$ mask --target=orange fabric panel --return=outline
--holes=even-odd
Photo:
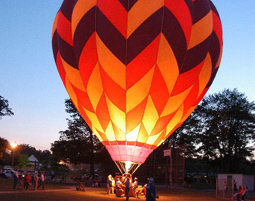
[[[210,11],[206,16],[195,24],[193,25],[191,35],[190,42],[188,48],[189,49],[190,49],[201,43],[207,38],[210,36],[213,30],[213,26],[212,11]]]
[[[173,50],[163,34],[161,34],[160,43],[157,60],[157,64],[160,71],[164,79],[168,89],[168,93],[169,95],[172,91],[177,79],[178,79],[179,73],[179,67]]]
[[[55,18],[53,23],[52,34],[52,39],[53,37],[53,36],[57,29],[58,16],[59,12],[58,12]]]
[[[107,96],[115,105],[117,107],[121,110],[124,111],[126,110],[126,91],[113,81],[108,75],[101,67],[100,69],[102,79],[103,87],[103,88]]]
[[[160,71],[157,66],[155,68],[154,75],[151,86],[150,93],[151,96],[154,104],[157,110],[160,116],[168,100],[169,96],[168,92],[168,88],[164,79]]]
[[[143,22],[155,12],[159,9],[164,5],[164,0],[156,0],[158,1],[152,0],[139,0],[135,5],[130,11],[128,15],[128,33],[127,37],[129,37]]]
[[[166,130],[167,129],[164,129],[161,134],[160,134],[156,140],[153,144],[154,146],[158,147],[159,145],[162,141],[163,140],[165,140]]]
[[[184,115],[190,108],[190,107],[194,106],[194,104],[196,101],[198,97],[199,83],[197,80],[192,88],[189,94],[183,103],[184,107]]]
[[[149,136],[143,124],[141,124],[137,139],[137,142],[144,143],[146,143],[148,139]]]
[[[174,88],[172,92],[171,96],[176,95],[182,92],[192,86],[196,80],[200,72],[202,67],[203,67],[204,61],[199,64],[199,65],[192,69],[184,73],[180,74],[178,78]]]
[[[84,47],[81,54],[79,62],[79,69],[81,76],[85,88],[86,90],[87,86],[90,76],[98,61],[96,43],[96,39],[95,32],[90,38]]]
[[[111,22],[126,39],[127,37],[127,20],[128,14],[124,7],[122,6],[118,0],[97,0],[97,5],[98,7],[103,13]],[[116,17],[117,16],[119,17]]]
[[[170,115],[159,118],[157,122],[150,135],[151,136],[155,135],[163,131],[167,125],[171,120],[175,114],[175,113],[171,114]]]
[[[73,9],[72,18],[72,36],[74,36],[74,32],[75,32],[77,26],[84,15],[92,8],[96,5],[97,1],[98,0],[78,0]]]
[[[144,114],[145,106],[146,108],[147,99],[144,99],[139,105],[127,113],[126,120],[126,132],[128,133],[130,132],[140,124],[142,120]]]
[[[62,38],[69,44],[72,46],[73,44],[72,35],[71,26],[71,22],[65,18],[65,16],[63,15],[61,11],[60,11],[58,15],[58,22],[57,22],[58,24],[57,29],[58,33],[60,36]]]
[[[192,23],[192,17],[189,9],[185,1],[183,0],[165,0],[165,7],[167,7],[174,15],[178,20],[180,24],[181,25],[186,38],[187,44],[189,44],[190,37],[191,33]]]
[[[109,123],[110,119],[110,117],[106,101],[105,95],[103,94],[100,99],[97,106],[96,110],[96,114],[103,129],[103,130],[107,130],[106,129]]]
[[[59,51],[57,54],[57,58],[56,62],[58,71],[63,83],[64,83],[65,86],[65,81],[66,73],[64,67],[62,63],[62,61]]]
[[[100,64],[104,70],[112,80],[118,84],[118,85],[124,89],[126,89],[126,66],[111,52],[109,48],[105,46],[105,45],[98,36],[96,36],[98,59],[98,60]]]
[[[73,87],[73,89],[75,93],[76,94],[78,99],[78,103],[83,106],[88,110],[92,112],[95,112],[92,105],[87,93],[84,92],[84,91],[77,89],[79,88]]]
[[[128,89],[134,85],[137,82],[154,66],[156,62],[158,49],[159,48],[160,34],[158,37],[139,54],[127,67],[127,89]]]
[[[220,20],[216,14],[214,12],[213,15],[213,30],[216,34],[219,40],[220,44],[221,47],[223,44],[223,36],[222,32],[223,33],[221,24]]]
[[[125,135],[125,133],[118,127],[113,123],[112,122],[113,132],[114,130],[115,139],[118,141],[125,141],[126,140]]]

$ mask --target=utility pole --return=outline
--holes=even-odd
[[[169,176],[170,190],[172,190],[172,183],[173,185],[172,176],[172,144],[170,141],[170,157],[169,155],[170,159],[170,163],[169,172]]]
[[[172,145],[170,141],[169,145],[169,149],[164,150],[164,157],[170,156],[169,157],[169,163],[170,161],[169,165],[169,169],[168,171],[167,162],[166,163],[166,171],[165,176],[167,179],[167,172],[169,172],[169,177],[170,189],[172,189]],[[167,180],[168,179],[164,180],[167,181]]]

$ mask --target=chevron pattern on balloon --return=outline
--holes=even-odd
[[[129,160],[132,153],[139,151],[140,155],[132,156],[132,161],[142,163],[150,152],[157,147],[177,129],[188,117],[196,107],[211,85],[219,66],[222,53],[222,28],[218,12],[210,0],[64,0],[54,22],[52,36],[53,53],[60,76],[68,93],[79,112],[98,138],[107,148],[116,161]],[[143,153],[143,149],[149,150],[147,155]]]

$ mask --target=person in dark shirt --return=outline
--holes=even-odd
[[[130,179],[128,175],[125,182],[125,191],[126,201],[130,200],[129,199],[129,194],[130,186],[129,188],[130,184]]]
[[[154,180],[155,179],[151,178],[150,177],[148,185],[146,187],[146,201],[155,201],[156,197],[156,190],[154,184]]]

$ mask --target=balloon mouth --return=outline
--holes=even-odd
[[[131,175],[135,173],[136,170],[140,167],[141,163],[136,163],[129,161],[114,161],[116,165],[121,173],[122,174],[131,174]]]

